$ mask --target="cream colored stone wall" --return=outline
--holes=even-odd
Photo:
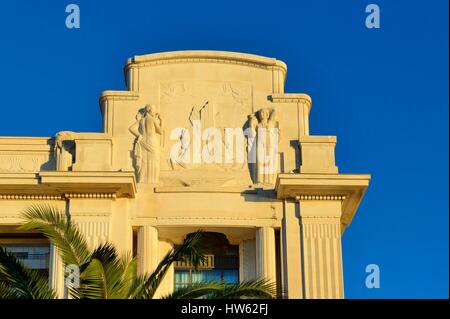
[[[100,133],[59,132],[55,137],[39,138],[0,137],[0,225],[19,225],[22,210],[35,202],[55,204],[68,213],[87,237],[91,248],[105,241],[113,242],[123,254],[133,250],[133,228],[138,230],[137,247],[140,273],[153,270],[159,260],[189,233],[199,229],[224,233],[230,243],[240,246],[240,280],[247,280],[264,277],[274,280],[286,298],[343,298],[341,234],[350,223],[369,183],[370,175],[339,175],[334,156],[336,136],[309,136],[311,99],[308,95],[283,93],[287,69],[284,63],[275,59],[240,53],[212,51],[181,51],[136,56],[128,60],[125,66],[125,75],[128,91],[104,91],[99,99],[104,131]],[[243,163],[179,163],[170,158],[172,147],[180,137],[170,138],[174,129],[183,128],[192,133],[194,120],[205,128],[217,128],[221,133],[227,128],[243,129],[254,122],[263,125],[260,109],[269,109],[269,124],[279,129],[280,135],[276,157],[278,166],[275,174],[257,180],[247,157]],[[52,286],[64,297],[62,272],[56,250],[52,249],[53,269],[51,273]],[[157,298],[170,293],[174,285],[172,268],[157,293]],[[276,249],[281,250],[281,259],[276,258]],[[225,147],[227,142],[222,139],[220,144]],[[276,241],[278,231],[281,239]]]

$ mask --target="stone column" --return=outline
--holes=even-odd
[[[254,280],[256,277],[256,267],[255,260],[256,262],[255,251],[255,239],[248,240],[243,240],[239,245],[239,260],[240,264],[239,269],[239,277],[241,282],[250,280]]]
[[[282,224],[281,237],[281,246],[283,265],[283,283],[284,285],[283,290],[284,296],[293,299],[298,299],[303,298],[303,274],[301,262],[300,224],[298,213],[298,205],[292,201],[285,200]]]
[[[137,244],[138,266],[138,273],[143,274],[152,272],[156,267],[158,263],[158,232],[155,227],[146,225],[139,227],[138,233]]]
[[[316,299],[321,298],[332,299],[344,297],[341,243],[341,231],[340,227],[341,203],[339,196],[326,196],[317,200],[304,200],[300,199],[299,204],[301,231],[302,258],[304,285],[304,298],[312,298]]]
[[[169,268],[165,276],[157,290],[154,296],[154,300],[155,299],[161,298],[173,292],[174,288],[174,265],[172,264]],[[173,244],[167,241],[161,240],[160,242],[159,239],[157,243],[158,249],[158,254],[156,259],[155,266],[156,267],[158,263],[162,260],[167,253],[173,249]]]
[[[57,298],[61,299],[65,297],[64,273],[63,263],[57,248],[52,244],[50,244],[49,272],[49,282],[50,288],[54,290],[57,294]]]
[[[257,279],[265,278],[272,281],[276,280],[275,238],[275,233],[273,227],[262,227],[257,229],[256,234],[256,275]]]

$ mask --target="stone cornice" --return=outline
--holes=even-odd
[[[20,152],[32,152],[34,153],[39,152],[48,153],[53,151],[55,140],[53,137],[30,137],[8,136],[0,136],[0,151],[9,152],[19,152],[16,154],[14,153],[9,155],[20,155]],[[3,155],[8,155],[7,153]]]
[[[231,186],[229,187],[210,187],[206,186],[204,187],[182,186],[160,186],[155,188],[155,193],[238,193],[253,194],[257,194],[258,190],[254,188],[236,187]]]
[[[106,90],[108,91],[103,91],[99,97],[99,102],[101,103],[104,99],[119,100],[123,101],[124,100],[130,100],[134,101],[139,99],[139,94],[138,92],[130,91],[120,91]]]
[[[139,56],[135,56],[128,59],[125,66],[125,70],[134,67],[143,67],[175,63],[219,63],[241,65],[266,69],[280,69],[285,75],[287,71],[287,67],[285,63],[274,58],[270,58],[251,54],[221,51],[196,51],[179,51],[159,53],[150,54]]]
[[[303,103],[307,106],[308,112],[310,112],[312,105],[312,100],[310,96],[306,94],[298,93],[299,94],[291,93],[282,93],[278,94],[273,94],[268,96],[268,100],[272,102],[273,103]]]
[[[273,102],[280,103],[292,103],[305,102],[310,104],[311,105],[312,104],[312,100],[310,96],[306,94],[300,93],[281,93],[279,94],[273,94],[268,96],[268,99]]]
[[[31,201],[40,200],[64,200],[63,196],[59,195],[46,195],[26,194],[0,194],[0,200],[33,200]]]
[[[41,172],[39,175],[41,184],[52,186],[67,194],[74,193],[115,193],[119,197],[135,197],[136,189],[136,184],[134,172]]]
[[[133,172],[82,172],[60,171],[44,171],[37,173],[0,173],[0,193],[3,199],[35,199],[33,200],[46,199],[81,198],[105,198],[128,197],[134,198],[136,194],[136,184],[135,177]]]
[[[342,213],[341,217],[342,231],[350,224],[362,199],[369,184],[371,176],[367,174],[279,174],[276,184],[277,199],[294,200],[338,200],[342,201]]]
[[[64,197],[68,199],[87,199],[85,198],[94,199],[114,199],[117,197],[116,193],[67,193],[69,194],[64,194]]]
[[[346,196],[344,195],[328,194],[330,195],[322,194],[301,194],[303,195],[298,195],[294,198],[298,201],[315,200],[322,200],[320,201],[329,200],[337,200],[342,201],[346,199]]]
[[[0,194],[0,200],[32,200],[30,201],[43,200],[47,201],[50,200],[55,200],[76,199],[114,199],[117,197],[116,193],[72,193],[59,195],[39,194]]]

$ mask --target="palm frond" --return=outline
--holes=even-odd
[[[63,212],[52,206],[48,205],[34,205],[25,210],[23,217],[26,223],[19,227],[25,230],[36,230],[44,234],[53,244],[59,248],[63,261],[66,265],[73,264],[81,266],[89,261],[91,254],[85,238],[75,225],[67,218]]]
[[[0,287],[0,293],[1,297],[9,298],[40,299],[52,299],[56,298],[56,293],[50,289],[47,278],[36,270],[26,268],[15,256],[12,252],[8,252],[5,248],[0,247],[0,283],[2,284]]]
[[[22,295],[21,295],[20,291],[3,281],[0,281],[0,299],[21,299]]]
[[[111,244],[107,243],[99,246],[93,252],[89,263],[85,270],[81,273],[80,278],[81,283],[79,291],[81,298],[100,299],[107,299],[113,297],[114,287],[120,279],[121,274],[120,271],[119,260],[115,249]]]
[[[128,298],[130,293],[132,284],[136,274],[136,260],[131,258],[129,254],[119,258],[116,248],[110,243],[105,243],[96,248],[92,253],[91,260],[85,270],[81,274],[80,278],[81,282],[80,288],[77,290],[77,294],[80,298],[99,299],[120,299]]]
[[[163,299],[193,299],[197,298],[206,297],[215,293],[218,293],[223,290],[225,285],[223,281],[208,281],[204,282],[195,283],[191,285],[186,287],[180,288],[170,294],[163,297]]]
[[[121,286],[119,292],[120,295],[124,296],[124,298],[130,298],[131,292],[137,276],[137,258],[132,256],[130,252],[124,256],[121,259],[122,269],[121,278],[122,285]]]
[[[276,284],[265,279],[261,279],[259,280],[253,280],[235,284],[225,284],[223,289],[215,291],[210,295],[207,296],[212,299],[229,299],[250,298],[267,299],[271,299],[275,297],[276,293]]]
[[[134,284],[134,291],[131,298],[138,298],[151,299],[173,263],[179,261],[188,261],[193,265],[195,269],[205,260],[205,256],[200,241],[204,233],[201,229],[193,233],[188,235],[182,244],[174,248],[169,252],[165,256],[160,262],[153,273],[137,278]]]

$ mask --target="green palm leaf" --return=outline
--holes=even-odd
[[[211,295],[207,296],[212,299],[229,299],[250,298],[267,299],[271,299],[275,297],[276,293],[276,284],[265,279],[261,279],[257,280],[246,281],[241,283],[235,284],[225,284],[224,289],[215,291]]]
[[[87,263],[90,258],[90,252],[85,238],[77,228],[70,221],[65,215],[65,214],[56,208],[49,205],[33,205],[24,212],[23,217],[26,223],[19,227],[24,230],[36,230],[44,234],[53,244],[59,248],[63,261],[66,265],[73,264],[81,266]]]
[[[179,289],[164,297],[164,299],[193,299],[197,298],[216,299],[231,299],[248,298],[269,299],[274,298],[276,290],[275,288],[275,284],[265,280],[255,280],[251,281],[235,284],[229,284],[222,281],[214,281],[195,283],[187,287]]]
[[[76,264],[80,270],[80,287],[69,287],[69,294],[75,299],[84,298],[152,298],[173,263],[179,261],[186,261],[192,264],[196,270],[205,259],[201,243],[201,239],[204,232],[200,230],[187,236],[182,245],[174,247],[160,262],[152,273],[138,276],[136,270],[138,261],[127,254],[121,258],[115,247],[109,243],[102,244],[93,251],[89,250],[85,237],[67,217],[64,212],[48,205],[35,205],[26,210],[24,214],[25,223],[20,229],[40,231],[60,250],[64,264]],[[28,269],[15,259],[13,255],[3,250],[0,256],[0,298],[55,298],[56,293],[48,288],[47,279],[35,270]],[[265,280],[257,280],[236,284],[227,284],[223,282],[208,282],[196,283],[189,287],[177,290],[164,298],[219,298],[223,299],[234,298],[274,298],[276,285]]]
[[[89,264],[81,274],[80,278],[82,283],[78,292],[80,298],[110,299],[127,298],[130,292],[136,272],[136,260],[127,255],[120,259],[115,248],[111,243],[106,243],[99,246],[92,254]]]
[[[4,248],[0,246],[0,298],[37,299],[56,299],[56,293],[49,288],[48,278],[43,275],[36,270],[27,268],[17,259],[13,253],[9,252]]]
[[[204,232],[200,230],[188,235],[182,244],[172,249],[161,261],[153,272],[152,274],[147,275],[136,278],[133,287],[133,292],[131,297],[140,299],[142,298],[147,299],[151,299],[173,263],[179,261],[189,261],[194,266],[195,270],[205,259],[200,240]]]
[[[205,297],[214,293],[218,293],[220,291],[224,289],[225,284],[221,281],[208,281],[206,282],[202,282],[194,283],[191,285],[186,287],[180,288],[170,294],[163,297],[163,299],[192,299]]]

